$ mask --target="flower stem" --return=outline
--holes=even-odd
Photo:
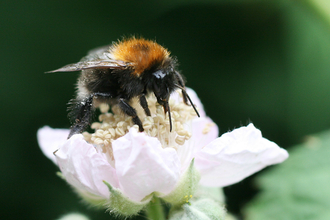
[[[155,220],[166,220],[163,208],[159,198],[155,197],[153,197],[153,198],[149,204],[146,209],[146,212],[148,219]]]

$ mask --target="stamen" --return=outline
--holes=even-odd
[[[138,115],[142,122],[144,129],[144,133],[149,136],[158,138],[163,148],[170,147],[178,149],[191,137],[191,133],[184,128],[188,121],[192,120],[196,115],[196,111],[182,102],[177,103],[173,100],[168,101],[168,109],[172,109],[169,116],[169,111],[164,115],[163,106],[159,105],[155,96],[151,94],[147,99],[148,105],[152,116],[146,116],[143,109],[141,107],[138,100],[133,99],[131,103],[132,107],[136,109]],[[138,126],[132,122],[132,117],[123,114],[117,106],[113,106],[112,109],[113,114],[108,112],[110,106],[101,104],[99,107],[101,112],[102,112],[98,118],[100,122],[94,122],[90,127],[96,131],[91,134],[85,131],[83,135],[86,141],[96,146],[96,149],[100,150],[107,155],[107,157],[113,160],[112,147],[112,142],[128,133],[129,129],[133,127],[138,130]],[[171,117],[171,122],[169,122],[168,117]],[[209,127],[207,126],[203,131]]]

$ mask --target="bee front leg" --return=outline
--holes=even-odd
[[[125,99],[121,98],[120,98],[118,103],[121,110],[127,115],[132,117],[132,121],[137,125],[139,126],[139,131],[142,132],[144,131],[143,126],[141,121],[137,115],[137,113],[135,109],[131,106],[128,103]]]
[[[100,98],[105,99],[102,101],[105,101],[112,98],[112,95],[108,93],[101,93],[97,92],[90,95],[89,97],[82,100],[77,99],[70,102],[71,106],[69,108],[70,113],[69,114],[69,118],[73,121],[73,125],[71,126],[71,130],[68,139],[75,134],[78,134],[84,132],[91,123],[94,113],[93,99],[96,98]]]
[[[89,125],[93,115],[94,110],[93,105],[93,95],[92,95],[87,98],[83,100],[73,100],[68,104],[71,104],[71,107],[69,107],[70,113],[69,112],[69,117],[71,118],[74,123],[71,127],[70,133],[68,137],[68,139],[75,134],[78,134],[83,132]]]

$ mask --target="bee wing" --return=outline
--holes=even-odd
[[[67,72],[78,71],[86,69],[99,68],[120,69],[125,69],[128,65],[128,64],[122,61],[113,59],[112,55],[109,51],[109,46],[102,46],[104,47],[97,48],[93,50],[89,51],[88,55],[84,57],[77,63],[69,64],[61,68],[51,71],[45,72],[47,73],[62,72]]]
[[[128,65],[124,63],[119,61],[109,60],[97,60],[99,61],[94,61],[80,62],[72,64],[69,64],[61,68],[51,71],[46,72],[46,73],[63,72],[69,72],[78,71],[86,69],[99,68],[119,69],[125,69],[127,66]]]
[[[88,61],[99,60],[106,60],[110,58],[111,57],[111,53],[109,52],[110,46],[111,45],[107,45],[105,46],[99,47],[88,51],[87,55],[80,60],[80,62]]]

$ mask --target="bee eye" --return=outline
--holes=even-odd
[[[161,70],[159,70],[153,73],[153,74],[157,79],[161,79],[165,77],[167,75]]]

